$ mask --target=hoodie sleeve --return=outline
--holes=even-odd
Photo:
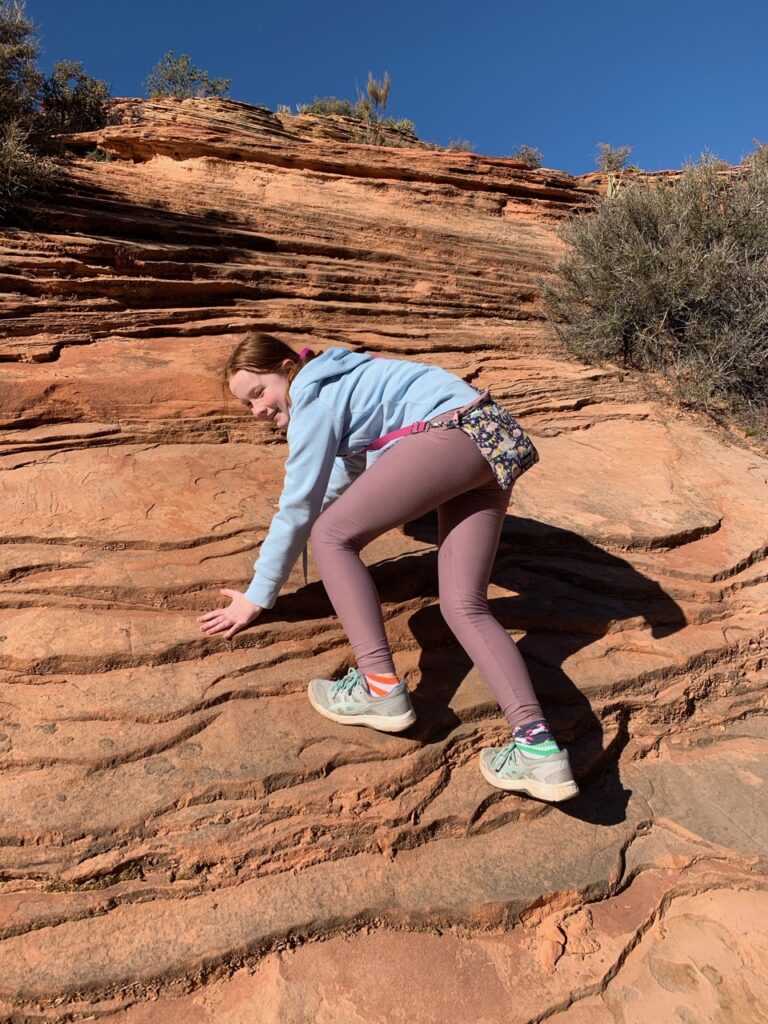
[[[321,511],[337,456],[341,435],[341,427],[331,410],[316,398],[290,417],[287,435],[289,454],[285,466],[285,478],[277,512],[273,518],[254,567],[254,578],[245,593],[246,598],[263,608],[271,608],[307,541],[312,528]]]

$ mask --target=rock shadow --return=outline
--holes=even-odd
[[[658,585],[623,559],[604,550],[574,532],[516,516],[507,515],[490,582],[514,592],[516,596],[490,599],[490,609],[505,629],[527,631],[518,646],[526,662],[538,696],[557,737],[569,749],[583,795],[558,807],[566,814],[606,826],[624,820],[629,793],[621,784],[617,762],[628,738],[629,709],[616,713],[617,734],[606,747],[601,723],[587,699],[562,667],[570,656],[603,636],[621,620],[642,619],[656,639],[673,634],[687,623],[682,607]],[[473,665],[443,620],[437,603],[413,613],[408,623],[420,650],[421,684],[412,696],[419,718],[414,733],[430,743],[446,738],[461,722],[449,703]],[[404,556],[372,568],[383,602],[403,602],[417,595],[437,597],[437,550]],[[437,515],[432,513],[403,527],[405,535],[437,545]],[[501,713],[489,688],[487,707],[480,708],[482,717]]]

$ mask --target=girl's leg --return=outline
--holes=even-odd
[[[510,491],[502,491],[494,479],[474,490],[457,496],[439,507],[439,588],[441,612],[447,623],[490,687],[511,728],[544,719],[523,659],[514,642],[492,614],[488,606],[487,591]]]
[[[395,674],[391,652],[385,633],[379,597],[370,574],[359,557],[360,551],[375,538],[392,528],[416,518],[467,491],[491,482],[499,493],[488,464],[470,438],[458,429],[436,429],[428,432],[407,437],[398,442],[359,477],[317,520],[312,532],[313,553],[330,599],[355,652],[358,667],[366,674]]]

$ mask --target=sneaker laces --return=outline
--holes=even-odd
[[[515,754],[516,745],[514,741],[498,750],[492,762],[492,768],[496,771],[501,771],[510,758],[515,764],[517,761],[517,757]]]
[[[360,674],[356,668],[351,667],[343,677],[332,684],[330,692],[330,696],[334,698],[340,695],[347,697],[351,696],[352,691],[360,684]]]

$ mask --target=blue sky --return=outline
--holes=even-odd
[[[647,0],[635,4],[596,0],[584,5],[562,0],[540,3],[494,0],[390,0],[386,3],[230,0],[27,0],[27,14],[37,25],[42,45],[40,65],[48,73],[58,59],[82,60],[89,74],[107,81],[114,95],[141,96],[146,76],[166,50],[187,54],[211,75],[231,78],[230,97],[275,108],[280,102],[294,106],[325,94],[355,99],[355,83],[363,89],[369,69],[379,78],[388,70],[393,80],[387,114],[413,119],[419,138],[443,144],[458,138],[470,140],[477,152],[503,157],[523,143],[543,150],[545,166],[579,174],[594,170],[597,141],[633,146],[631,161],[647,169],[677,168],[706,149],[733,163],[752,150],[755,137],[768,142],[768,62],[764,43],[768,35],[768,5],[765,0],[727,3],[705,0]]]

